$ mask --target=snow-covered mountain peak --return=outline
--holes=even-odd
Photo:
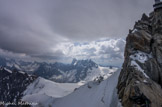
[[[74,65],[75,66],[77,62],[77,59],[75,57],[72,61],[71,65]]]
[[[37,107],[43,106],[44,107],[48,107],[50,103],[54,101],[56,98],[60,98],[65,96],[73,92],[76,88],[80,87],[80,85],[76,83],[57,83],[40,77],[36,79],[33,83],[29,85],[25,91],[23,92],[23,96],[22,100],[25,101],[30,102],[34,102],[38,103]]]
[[[17,101],[21,99],[22,101],[29,102],[35,102],[37,103],[36,107],[48,107],[50,106],[59,107],[61,106],[59,105],[55,106],[58,102],[65,98],[66,100],[69,96],[73,95],[71,96],[80,95],[77,97],[72,97],[72,99],[75,99],[76,103],[80,100],[79,99],[83,98],[82,100],[86,105],[82,105],[82,106],[93,107],[95,102],[99,104],[98,106],[99,107],[101,106],[100,103],[102,104],[108,97],[103,97],[106,98],[106,99],[102,100],[103,96],[105,96],[102,91],[105,90],[104,87],[107,87],[105,83],[104,86],[100,85],[106,82],[108,77],[109,79],[112,75],[116,75],[115,74],[118,69],[119,68],[111,67],[101,67],[91,60],[76,60],[75,59],[74,64],[68,64],[56,63],[52,64],[44,63],[34,63],[13,62],[13,64],[18,66],[17,69],[13,70],[8,68],[0,67],[0,84],[1,82],[3,88],[0,88],[0,90],[2,97],[1,99],[5,99],[5,101]],[[22,68],[29,66],[29,69],[33,63],[36,67],[36,71],[32,71],[36,74],[42,76],[37,78],[37,77],[27,74],[27,72],[23,72]],[[92,100],[94,101],[90,101],[91,104],[89,106],[87,98],[88,103],[84,101],[84,96],[85,92],[86,93],[85,97],[89,98],[88,96],[96,97],[97,98]],[[58,83],[48,80],[47,79],[55,79],[67,83]],[[65,105],[64,105],[60,107],[66,107]],[[12,64],[12,62],[7,62],[11,64]],[[44,75],[47,78],[43,78]],[[93,93],[97,91],[97,94]],[[71,103],[71,100],[67,102]],[[22,70],[17,70],[20,68]],[[49,77],[52,76],[52,78]],[[10,96],[7,95],[10,94]],[[77,93],[79,94],[74,94]]]
[[[52,82],[49,82],[49,80],[47,80],[40,78],[34,81],[34,83],[30,85],[24,93],[25,93],[25,96],[23,98],[24,101],[31,102],[31,101],[39,103],[38,104],[38,105],[33,107],[41,107],[39,106],[47,107],[51,106],[52,107],[121,107],[121,104],[120,104],[118,99],[116,87],[120,70],[119,70],[110,75],[108,78],[109,79],[103,80],[92,81],[85,84],[78,88],[75,88],[74,92],[72,89],[71,93],[65,96],[62,94],[60,93],[67,93],[67,90],[74,88],[73,86],[76,86],[77,82],[72,84],[76,84],[71,86],[72,83],[66,83],[60,84]],[[60,95],[65,97],[59,97],[56,95]],[[64,90],[63,91],[61,87],[63,87]]]
[[[79,87],[81,85],[79,85],[75,83],[58,83],[45,79],[41,77],[38,77],[33,83],[28,86],[26,91],[24,91],[24,95],[30,97],[28,96],[33,96],[35,94],[45,94],[52,97],[57,98],[59,98],[65,96],[73,91],[74,89]]]
[[[93,61],[90,59],[82,60],[78,60],[74,58],[71,64],[71,65],[80,67],[80,66],[92,68],[92,67],[96,67],[97,69],[98,65],[99,64],[97,64]]]

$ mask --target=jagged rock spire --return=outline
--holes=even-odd
[[[162,8],[162,0],[155,0],[155,4],[153,6],[155,10]]]
[[[154,11],[148,16],[144,14],[140,20],[136,22],[133,30],[131,30],[127,37],[126,42],[125,53],[125,57],[123,65],[118,81],[118,86],[117,86],[119,98],[121,99],[121,104],[122,102],[123,107],[162,107],[162,44],[162,0],[155,0]]]

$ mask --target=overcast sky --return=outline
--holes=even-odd
[[[19,53],[18,55],[27,56],[38,57],[46,59],[51,58],[56,60],[62,58],[66,59],[70,57],[87,58],[95,58],[89,55],[95,54],[96,58],[98,56],[103,56],[97,59],[109,60],[114,58],[114,64],[116,59],[114,57],[122,59],[116,52],[114,47],[111,50],[107,47],[118,46],[117,44],[124,44],[123,40],[127,36],[129,29],[132,29],[135,22],[141,18],[142,13],[148,14],[153,10],[152,6],[154,1],[152,0],[0,0],[0,54],[11,53],[8,55]],[[113,41],[114,40],[116,44],[112,44],[109,43],[106,45],[107,42]],[[103,44],[99,45],[93,44],[98,41],[101,41],[97,44]],[[85,48],[85,42],[89,46]],[[119,53],[123,54],[124,49]],[[109,54],[109,57],[104,56]],[[73,48],[69,47],[73,45]],[[76,51],[70,51],[74,49]],[[92,45],[91,47],[94,49],[89,48]],[[101,46],[97,48],[97,46]],[[115,48],[121,48],[117,47]]]

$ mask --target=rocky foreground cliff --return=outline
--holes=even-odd
[[[121,99],[121,104],[122,102],[123,107],[162,107],[162,9],[158,9],[150,14],[149,16],[143,14],[142,19],[135,23],[134,29],[130,31],[126,39],[125,55],[125,58],[122,70],[119,77],[117,89],[118,89],[119,98]]]
[[[2,67],[0,67],[0,107],[21,107],[21,105],[18,105],[18,102],[21,102],[21,98],[23,95],[23,91],[26,90],[27,86],[33,82],[37,77],[28,75],[27,73],[20,71],[13,70],[13,71],[10,70],[6,68]]]

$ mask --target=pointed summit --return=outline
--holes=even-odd
[[[71,65],[76,65],[77,61],[77,59],[75,58],[73,58]]]
[[[155,4],[153,6],[155,11],[156,10],[162,8],[162,0],[155,0]]]

